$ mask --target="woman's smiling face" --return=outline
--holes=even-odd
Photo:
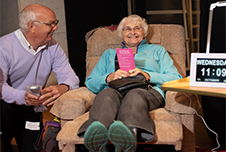
[[[134,22],[130,22],[128,21],[124,23],[122,34],[123,36],[123,40],[125,41],[125,45],[128,47],[137,47],[142,40],[143,40],[144,36],[144,32],[143,28],[141,24]]]

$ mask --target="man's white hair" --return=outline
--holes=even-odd
[[[21,30],[23,33],[27,31],[28,29],[28,24],[31,20],[32,21],[36,20],[36,16],[34,11],[32,10],[24,10],[20,12],[19,15],[19,26]]]

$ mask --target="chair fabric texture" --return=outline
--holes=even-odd
[[[151,111],[150,114],[155,123],[156,127],[155,139],[153,141],[145,143],[137,143],[140,144],[154,144],[173,145],[175,146],[175,150],[185,152],[195,152],[194,118],[195,111],[191,108],[198,109],[200,106],[197,96],[193,94],[187,94],[179,92],[167,91],[166,94],[166,104],[164,108],[161,108]],[[77,150],[76,145],[84,143],[82,138],[77,137],[77,132],[80,127],[89,117],[89,110],[93,103],[93,101],[96,95],[85,87],[81,87],[77,89],[71,90],[59,97],[51,109],[50,112],[61,119],[61,130],[57,136],[59,147],[63,152],[73,152]],[[151,43],[164,46],[173,60],[175,65],[179,72],[184,77],[186,77],[186,60],[185,37],[185,32],[183,26],[172,24],[149,24],[148,34],[146,38],[149,43]],[[88,32],[86,37],[87,41],[86,68],[86,78],[88,77],[104,51],[110,48],[121,48],[120,44],[123,39],[120,39],[116,30],[112,30],[104,27],[100,27],[89,33]]]

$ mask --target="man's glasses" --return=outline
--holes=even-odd
[[[144,29],[143,28],[139,26],[134,26],[136,27],[132,28],[128,26],[129,27],[125,27],[123,30],[123,32],[128,33],[132,32],[132,30],[135,32],[140,32]]]
[[[52,28],[54,28],[59,22],[59,20],[54,21],[50,23],[46,23],[41,21],[35,20],[32,22],[36,22],[50,26]]]

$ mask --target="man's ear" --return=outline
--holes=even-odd
[[[36,26],[34,22],[33,21],[29,21],[31,22],[28,22],[28,30],[32,32],[33,34],[35,27],[36,29]]]

